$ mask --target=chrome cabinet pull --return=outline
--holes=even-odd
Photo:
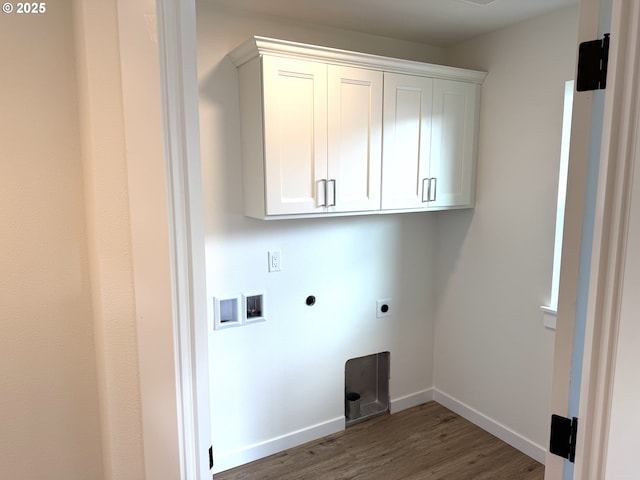
[[[323,202],[318,204],[318,206],[322,207],[326,207],[327,205],[327,179],[323,179],[318,182],[318,183],[324,185],[322,186],[323,196],[324,194]]]
[[[430,197],[430,191],[431,183],[429,178],[423,178],[422,183],[421,201],[424,203],[428,202]],[[427,199],[425,200],[425,181],[429,181],[427,189]]]
[[[430,179],[429,185],[429,201],[436,201],[437,195],[437,178],[434,177]],[[433,182],[433,188],[430,187]],[[433,193],[433,197],[431,197],[431,193]]]
[[[328,199],[327,201],[327,205],[325,206],[332,207],[336,206],[336,191],[337,183],[335,179],[331,179],[326,182],[327,187],[331,182],[333,185],[333,201],[330,205],[328,202]]]

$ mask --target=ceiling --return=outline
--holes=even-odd
[[[215,4],[227,8],[280,17],[290,20],[323,25],[444,47],[559,9],[578,4],[579,0],[209,0]]]

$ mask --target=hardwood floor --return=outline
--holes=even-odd
[[[345,431],[321,439],[215,475],[215,480],[422,480],[542,480],[544,476],[544,466],[435,402],[431,402],[391,415],[383,415],[350,427]]]

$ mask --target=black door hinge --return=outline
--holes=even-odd
[[[588,91],[607,88],[606,87],[609,46],[609,40],[610,34],[606,33],[603,39],[581,43],[579,48],[576,89],[578,91]]]
[[[212,446],[210,446],[208,451],[209,455],[209,468],[210,470],[213,468],[214,464],[213,457],[213,453]]]
[[[549,450],[551,453],[567,459],[572,463],[575,461],[576,443],[578,420],[575,416],[571,419],[553,414],[551,421],[550,446]]]

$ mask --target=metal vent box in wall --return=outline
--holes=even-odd
[[[347,426],[360,422],[377,415],[389,412],[389,389],[390,355],[389,351],[351,359],[346,362],[345,369],[345,396],[350,393],[356,393],[360,395],[360,416],[356,418],[347,418]]]

